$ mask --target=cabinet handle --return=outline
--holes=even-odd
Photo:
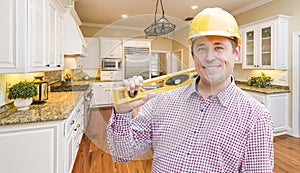
[[[46,67],[50,67],[50,64],[47,64]]]
[[[58,64],[58,65],[55,66],[60,67],[62,66]]]
[[[75,120],[72,120],[70,123],[70,125],[73,125],[75,122]]]

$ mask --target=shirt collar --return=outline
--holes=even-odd
[[[215,96],[223,106],[228,107],[229,103],[230,103],[229,98],[232,96],[236,89],[235,80],[233,76],[231,76],[231,82],[229,86],[224,90],[220,92],[220,93]],[[200,93],[198,92],[197,85],[200,80],[200,76],[198,76],[190,86],[187,91],[187,97],[189,97],[193,95],[194,94],[196,94],[200,96]]]

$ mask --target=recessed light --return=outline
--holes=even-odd
[[[124,14],[120,17],[125,18],[129,17],[128,16]]]
[[[192,7],[191,5],[191,9],[195,10],[196,9],[199,7],[197,5],[193,5]]]

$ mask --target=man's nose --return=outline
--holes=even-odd
[[[207,52],[207,56],[205,60],[207,61],[211,61],[215,60],[217,55],[214,49],[209,49],[208,54]]]

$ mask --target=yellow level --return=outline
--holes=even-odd
[[[144,81],[143,86],[144,87],[139,87],[137,91],[133,94],[130,94],[128,90],[123,86],[122,87],[114,88],[113,91],[114,102],[115,104],[119,104],[131,101],[142,98],[143,97],[151,92],[161,92],[176,88],[182,86],[192,83],[197,75],[195,68],[190,68],[192,69],[189,69],[165,75],[150,79]]]

